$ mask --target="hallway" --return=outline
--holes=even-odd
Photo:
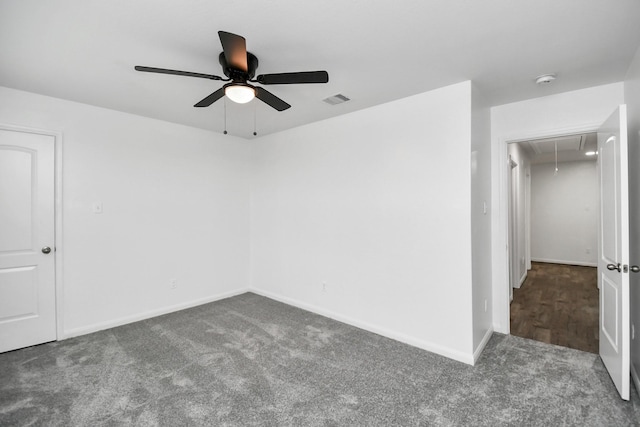
[[[598,307],[599,295],[597,287],[597,270],[593,267],[554,264],[533,262],[527,278],[520,289],[514,289],[514,295],[510,310],[512,335],[598,354],[598,326],[599,322]]]

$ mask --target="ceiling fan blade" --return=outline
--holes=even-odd
[[[256,97],[278,111],[283,111],[291,107],[290,105],[270,92],[265,89],[260,87],[255,88],[256,93]]]
[[[204,78],[214,80],[226,80],[221,77],[214,75],[198,73],[183,71],[167,69],[153,67],[141,66],[134,66],[135,70],[145,72],[149,72],[156,73],[177,75],[195,77]]]
[[[224,87],[223,87],[214,92],[203,99],[194,105],[194,107],[208,107],[221,98],[225,95]]]
[[[248,72],[247,60],[246,41],[244,37],[223,31],[218,31],[219,36],[223,49],[226,61],[229,66],[243,72]]]
[[[327,71],[309,71],[307,72],[294,72],[286,73],[266,74],[257,76],[256,81],[264,85],[281,84],[295,84],[318,83],[327,83],[329,78]]]

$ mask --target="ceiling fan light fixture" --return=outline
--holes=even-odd
[[[256,94],[253,86],[243,83],[232,83],[225,86],[224,89],[225,95],[232,101],[241,104],[247,103],[254,99]]]
[[[223,31],[218,32],[223,51],[217,56],[226,78],[215,75],[153,67],[139,66],[133,68],[138,71],[203,78],[211,80],[230,82],[219,88],[195,104],[195,108],[208,107],[226,95],[232,101],[236,103],[245,104],[256,98],[263,102],[277,111],[285,111],[292,106],[261,86],[255,87],[246,82],[256,82],[262,85],[303,84],[326,83],[330,80],[326,70],[261,74],[253,79],[258,65],[258,58],[246,50],[246,40],[242,36]]]

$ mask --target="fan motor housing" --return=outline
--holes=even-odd
[[[253,78],[258,67],[259,62],[257,57],[251,53],[247,51],[247,63],[248,71],[246,72],[233,68],[228,65],[223,51],[219,56],[219,61],[225,75],[233,80],[248,80]]]

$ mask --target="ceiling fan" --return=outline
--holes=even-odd
[[[328,73],[324,71],[315,71],[262,74],[254,78],[255,73],[258,66],[258,58],[246,50],[246,41],[244,37],[224,31],[218,31],[223,50],[219,55],[219,59],[225,78],[215,75],[143,66],[135,66],[135,70],[139,71],[195,77],[228,82],[222,87],[195,104],[194,107],[208,107],[225,95],[231,100],[238,103],[245,103],[251,101],[254,97],[259,99],[278,111],[284,111],[292,106],[260,86],[255,86],[249,83],[258,83],[262,85],[291,84],[328,83]]]

